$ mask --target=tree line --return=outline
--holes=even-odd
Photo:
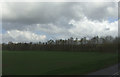
[[[46,41],[48,42],[42,42],[32,43],[34,42],[26,43],[17,43],[9,42],[8,44],[4,43],[2,43],[2,50],[17,51],[64,51],[68,52],[72,51],[76,52],[89,51],[93,51],[108,52],[116,52],[118,48],[118,39],[119,39],[118,37],[114,38],[112,36],[100,37],[96,36],[90,39],[88,39],[85,37],[81,38],[81,39],[70,37],[69,39],[63,40],[64,39],[52,40],[53,39]]]

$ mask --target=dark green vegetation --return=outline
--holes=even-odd
[[[84,51],[92,51],[107,52],[113,52],[117,50],[118,48],[117,49],[118,45],[118,41],[117,43],[118,38],[116,38],[118,37],[114,38],[110,36],[102,37],[95,36],[97,37],[94,37],[88,40],[87,39],[86,37],[82,38],[78,40],[78,38],[75,39],[73,38],[72,37],[66,40],[58,39],[60,40],[48,40],[47,42],[43,42],[33,43],[32,42],[28,43],[14,43],[10,42],[7,44],[3,43],[2,45],[2,49],[4,50],[13,51],[32,51],[30,50],[35,51],[68,51],[68,52],[72,51],[76,52],[75,51],[79,52]]]
[[[70,39],[64,40],[61,39],[57,40],[50,40],[46,42],[41,42],[35,43],[29,42],[31,43],[14,43],[10,42],[7,44],[3,43],[2,45],[3,53],[3,75],[81,75],[89,73],[95,71],[99,70],[117,63],[118,55],[117,56],[118,46],[118,41],[120,38],[114,38],[110,36],[107,36],[103,38],[100,38],[97,36],[87,40],[85,36],[84,38],[78,40],[78,38],[75,39],[71,37]]]
[[[108,53],[92,52],[62,52],[44,51],[25,51],[3,51],[3,75],[78,75],[90,73],[90,72],[95,71],[101,69],[105,67],[107,67],[113,64],[116,64],[117,62],[117,53]]]

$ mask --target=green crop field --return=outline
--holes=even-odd
[[[117,63],[117,53],[109,53],[91,52],[64,52],[40,51],[3,51],[3,67],[3,75],[81,75],[85,74],[101,69]]]

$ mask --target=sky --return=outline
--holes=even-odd
[[[2,38],[2,42],[6,42],[5,43],[10,41],[15,42],[39,42],[39,41],[43,42],[48,40],[51,39],[55,40],[56,39],[67,39],[71,37],[78,38],[86,37],[90,38],[96,36],[102,37],[105,36],[109,35],[114,37],[118,36],[118,3],[116,2],[6,2],[2,3],[2,22],[0,22],[0,26],[1,30],[0,31],[0,35]]]

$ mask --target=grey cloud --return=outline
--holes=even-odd
[[[93,20],[97,20],[101,21],[102,20],[106,20],[110,17],[117,18],[118,16],[118,12],[117,1],[116,3],[112,2],[106,2],[92,3],[88,2],[90,3],[84,4],[83,5],[84,9],[83,10],[84,13],[87,18]]]
[[[57,21],[62,17],[67,18],[65,19],[69,20],[73,18],[78,18],[78,15],[77,17],[75,9],[72,8],[73,5],[70,5],[73,3],[31,3],[33,4],[29,3],[10,3],[6,6],[8,6],[7,10],[8,8],[10,12],[11,17],[10,15],[9,17],[9,14],[4,13],[4,12],[8,12],[7,11],[3,11],[3,15],[3,22],[9,22],[27,24],[32,24],[39,23],[44,24],[53,23]]]
[[[64,3],[66,2],[60,3],[49,3],[51,2],[43,3],[27,3],[23,2],[25,3],[7,3],[3,5],[2,26],[2,28],[11,33],[11,35],[17,35],[20,37],[15,38],[15,36],[11,37],[9,33],[5,34],[3,34],[4,42],[13,41],[17,42],[30,41],[34,41],[36,37],[40,38],[36,41],[41,41],[41,34],[45,35],[47,38],[45,39],[49,39],[51,38],[56,39],[73,37],[78,37],[78,38],[90,36],[101,35],[99,36],[110,35],[116,36],[115,33],[117,33],[117,22],[109,23],[107,18],[110,17],[117,17],[117,10],[116,3],[110,2],[101,3],[93,2],[86,3],[88,2],[80,2],[74,3],[76,2]],[[26,33],[30,34],[29,38],[26,37],[25,33]],[[34,36],[35,38],[31,40],[30,38],[33,37],[31,34],[35,35]],[[38,32],[36,31],[40,32],[40,34],[35,33],[33,32]],[[73,24],[68,24],[71,22]],[[15,32],[20,31],[17,33]],[[73,21],[73,22],[71,21],[72,19]],[[103,20],[105,21],[100,21]],[[108,26],[107,28],[105,27]],[[22,32],[23,34],[20,33]]]
[[[73,3],[68,3],[70,4],[66,3],[31,3],[33,4],[29,3],[9,3],[9,5],[8,3],[6,7],[5,5],[5,11],[3,11],[3,28],[7,29],[7,30],[16,28],[20,30],[22,29],[20,28],[25,29],[24,26],[29,26],[35,24],[47,24],[52,23],[58,25],[63,26],[67,25],[65,26],[69,27],[67,23],[72,19],[74,18],[78,19],[79,18],[75,13],[75,9],[72,9]],[[8,12],[8,14],[5,13]]]
[[[86,16],[88,19],[95,20],[101,20],[105,19],[110,16],[116,16],[116,14],[112,11],[114,13],[108,13],[110,12],[106,9],[109,7],[110,7],[116,10],[116,8],[115,3],[111,2],[101,3],[99,6],[99,3],[93,2],[94,3],[90,2],[89,3],[85,2],[61,2],[63,3],[57,2],[59,3],[53,2],[54,3],[49,2],[43,3],[45,2],[37,3],[28,3],[22,2],[24,3],[7,3],[3,5],[3,28],[5,28],[7,30],[16,28],[20,30],[25,29],[25,25],[27,29],[29,27],[27,26],[32,26],[34,24],[49,24],[51,23],[57,26],[62,27],[71,28],[72,25],[69,25],[68,22],[72,19],[76,20],[77,21],[81,19]],[[12,23],[8,25],[7,25],[8,23]]]

